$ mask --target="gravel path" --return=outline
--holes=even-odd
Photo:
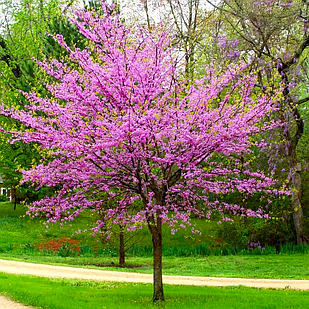
[[[72,267],[56,266],[30,263],[4,260],[0,260],[0,272],[15,274],[24,274],[45,277],[92,280],[105,281],[137,282],[146,283],[152,283],[152,275],[148,274],[133,273],[129,272],[108,271],[93,269],[87,269]],[[309,280],[287,280],[265,279],[224,278],[210,277],[176,276],[171,276],[165,275],[163,278],[164,284],[186,285],[207,286],[232,286],[242,285],[251,287],[266,288],[287,288],[303,290],[309,290]],[[0,309],[30,309],[30,307],[20,305],[10,301],[6,302],[4,298],[0,297]]]

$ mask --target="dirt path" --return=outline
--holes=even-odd
[[[27,306],[22,305],[16,302],[10,300],[2,296],[0,296],[0,308],[3,309],[34,309],[34,308]]]
[[[87,269],[72,267],[56,266],[30,263],[4,260],[0,260],[0,272],[15,274],[24,274],[45,277],[92,280],[105,281],[137,282],[146,283],[152,283],[152,275],[136,273],[113,271],[108,271],[93,269]],[[177,276],[164,275],[163,278],[164,284],[186,285],[207,286],[232,286],[242,285],[251,287],[278,288],[287,288],[303,290],[309,290],[309,280],[286,280],[264,279],[225,278],[209,277]],[[0,309],[30,309],[30,307],[25,307],[14,303],[14,305],[4,304],[4,299],[0,297]]]

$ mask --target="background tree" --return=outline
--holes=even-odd
[[[301,243],[303,239],[302,225],[303,209],[301,203],[301,165],[298,159],[296,149],[304,131],[304,123],[299,111],[299,106],[307,102],[309,98],[307,93],[297,91],[300,81],[298,71],[306,53],[309,40],[307,28],[308,20],[308,5],[302,1],[267,1],[241,1],[225,0],[217,4],[211,3],[219,12],[220,16],[224,17],[225,31],[230,31],[239,41],[239,49],[243,51],[245,57],[260,68],[258,72],[259,83],[262,88],[266,85],[281,82],[285,83],[284,94],[285,100],[281,101],[281,111],[277,116],[287,123],[281,134],[281,152],[277,154],[285,163],[290,176],[290,184],[293,191],[293,196],[291,200],[291,206],[297,238],[297,244]],[[279,73],[278,78],[272,73],[274,68]],[[282,178],[288,177],[285,173]]]
[[[119,267],[126,267],[126,252],[134,246],[140,241],[139,234],[139,230],[129,231],[130,226],[127,224],[123,224],[119,223],[118,225],[113,224],[110,228],[106,223],[107,229],[103,228],[100,232],[101,232],[101,239],[103,243],[107,243],[114,249],[119,253]]]
[[[206,9],[205,2],[198,0],[168,0],[164,1],[150,0],[143,0],[138,3],[137,1],[137,9],[144,12],[144,19],[147,25],[150,30],[160,24],[165,26],[168,30],[174,34],[173,44],[177,45],[177,46],[184,55],[185,70],[184,71],[184,78],[186,78],[188,83],[196,77],[200,76],[206,72],[202,69],[207,62],[205,60],[205,45],[209,45],[210,41],[209,40],[210,34],[208,30],[213,16],[213,12]],[[133,14],[137,14],[135,11]],[[209,64],[211,60],[207,63]]]
[[[74,6],[76,1],[70,1],[52,0],[48,1],[34,0],[24,0],[18,3],[10,1],[6,1],[3,8],[2,31],[0,35],[0,97],[2,102],[7,106],[15,106],[25,105],[25,100],[19,91],[29,91],[34,90],[41,93],[46,93],[44,86],[46,75],[41,74],[40,69],[32,58],[39,60],[52,58],[61,59],[68,54],[56,44],[52,38],[46,35],[46,33],[56,34],[61,33],[65,37],[66,41],[69,46],[77,46],[84,48],[84,38],[69,21],[65,13]],[[30,188],[25,184],[21,186],[19,185],[21,178],[20,168],[28,168],[40,159],[40,155],[38,149],[33,145],[27,145],[22,142],[12,145],[6,141],[7,137],[1,133],[0,140],[1,145],[0,150],[0,172],[4,177],[6,187],[11,188],[15,208],[17,202],[23,200],[30,201],[38,198],[38,193]],[[7,128],[18,126],[17,122],[1,117],[1,126]],[[89,2],[87,6],[99,11],[98,3],[94,2]]]
[[[140,241],[139,235],[140,229],[143,226],[141,225],[137,228],[133,230],[130,230],[131,225],[127,221],[126,219],[118,222],[118,224],[114,224],[112,219],[109,223],[106,219],[106,209],[111,209],[116,208],[123,198],[122,191],[113,192],[112,196],[109,194],[103,194],[100,196],[96,196],[96,198],[102,201],[101,207],[103,211],[98,210],[98,220],[105,221],[105,223],[99,231],[101,238],[102,244],[107,243],[114,249],[119,253],[119,266],[122,267],[126,266],[126,252],[130,249]],[[141,206],[136,205],[137,209]]]

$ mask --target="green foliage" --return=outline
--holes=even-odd
[[[309,150],[308,146],[309,142],[309,130],[308,126],[305,126],[303,135],[300,141],[297,146],[297,153],[299,161],[302,162],[302,172],[301,170],[302,187],[301,194],[303,211],[304,213],[304,217],[302,222],[303,232],[305,237],[309,240],[309,194],[308,186],[309,180],[309,170],[308,166],[309,158]],[[299,111],[306,124],[309,120],[309,115],[308,111],[309,107],[309,102],[303,104],[299,109]],[[305,77],[308,79],[308,76]]]
[[[252,209],[256,210],[260,208],[264,209],[265,208],[270,217],[269,219],[265,219],[245,217],[234,217],[232,222],[224,222],[217,228],[218,236],[222,241],[223,247],[245,249],[252,243],[261,245],[263,248],[267,245],[277,247],[278,252],[280,245],[281,245],[295,241],[295,233],[291,214],[292,210],[290,208],[290,198],[284,196],[277,198],[272,198],[271,203],[266,207],[265,202],[266,198],[261,198],[258,194],[245,201],[238,197],[239,202],[237,203],[245,207],[249,205]],[[233,196],[229,196],[230,199],[236,199],[235,195]]]
[[[224,222],[218,226],[218,236],[223,242],[224,246],[229,246],[233,248],[245,248],[248,246],[249,238],[248,233],[248,229],[247,229],[244,221],[240,218],[236,218],[235,217],[234,222]]]
[[[66,57],[65,53],[48,33],[54,35],[61,33],[70,47],[85,47],[85,39],[68,20],[65,13],[76,1],[62,0],[50,0],[46,1],[36,0],[23,0],[17,5],[9,0],[6,3],[5,11],[10,13],[11,22],[6,25],[6,31],[0,37],[0,69],[1,73],[0,84],[0,100],[7,106],[14,106],[22,109],[25,105],[26,101],[20,90],[27,92],[35,91],[42,94],[47,93],[44,86],[47,77],[41,70],[33,59],[42,60],[50,58],[57,59],[62,59]],[[41,158],[41,153],[34,143],[26,145],[22,142],[12,145],[6,141],[10,137],[0,132],[0,173],[5,181],[5,186],[14,188],[18,201],[24,200],[30,202],[39,199],[50,192],[45,188],[39,191],[34,190],[26,184],[19,185],[21,178],[20,170],[29,168],[39,163]],[[0,117],[0,126],[4,128],[20,128],[20,124],[8,118]],[[91,7],[98,8],[97,2],[92,2]]]
[[[255,242],[259,242],[264,245],[267,244],[271,246],[276,246],[287,243],[292,242],[295,238],[293,224],[288,218],[284,219],[275,217],[269,220],[261,221],[260,222],[256,220],[249,228],[249,231],[251,235],[251,241]]]
[[[82,247],[81,245],[80,251],[80,255],[88,256],[92,256],[94,252],[92,248],[88,246],[84,245]],[[101,250],[103,249],[98,249]]]
[[[7,202],[8,200],[7,196],[2,194],[0,196],[0,202]]]
[[[68,244],[63,244],[59,249],[57,254],[62,257],[65,257],[72,256],[76,255],[76,252],[71,249]]]
[[[44,58],[44,54],[42,50],[45,45],[45,40],[48,22],[46,18],[47,13],[59,14],[56,3],[58,2],[53,0],[45,2],[34,0],[26,1],[21,1],[17,7],[10,1],[6,2],[6,10],[10,12],[12,22],[7,25],[7,30],[1,38],[3,43],[0,49],[0,54],[3,57],[9,57],[12,61],[0,61],[0,66],[2,73],[0,81],[0,98],[3,103],[8,106],[16,106],[21,108],[26,103],[24,98],[18,90],[27,91],[34,89],[42,90],[43,76],[37,73],[39,70],[32,58],[33,57],[40,59]],[[22,143],[12,145],[7,142],[8,135],[1,133],[0,138],[0,174],[4,177],[6,186],[18,189],[21,176],[19,168],[28,168],[39,160],[40,156],[37,150],[33,144],[26,145]],[[0,121],[1,127],[8,128],[20,128],[19,124],[9,119],[1,117]],[[24,192],[27,191],[27,186],[23,186]]]

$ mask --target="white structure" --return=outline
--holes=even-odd
[[[5,195],[11,202],[11,190],[7,188],[3,187],[4,180],[1,174],[0,177],[0,194],[3,195]]]

